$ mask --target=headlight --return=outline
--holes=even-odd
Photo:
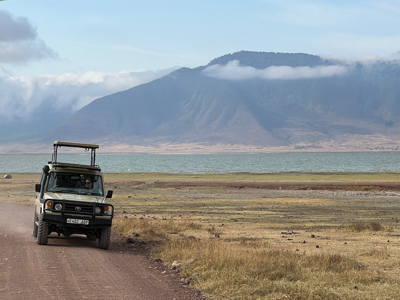
[[[99,207],[95,207],[95,214],[100,214],[101,212],[101,208]]]
[[[59,211],[63,210],[61,209],[63,208],[61,203],[57,203],[57,205],[56,203],[54,207],[55,209],[55,210]]]

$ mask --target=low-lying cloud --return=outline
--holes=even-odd
[[[345,74],[348,70],[347,67],[338,65],[310,67],[306,66],[300,67],[278,66],[273,66],[263,69],[258,69],[248,66],[241,66],[238,60],[233,60],[224,65],[212,65],[206,68],[202,71],[204,75],[215,78],[231,80],[241,80],[256,79],[275,80],[280,79],[285,80],[289,80],[307,78],[315,78],[336,76]]]
[[[36,110],[50,108],[54,111],[66,110],[72,113],[78,110],[95,99],[101,97],[142,84],[149,82],[170,73],[174,68],[155,71],[124,71],[115,73],[93,72],[93,71],[75,74],[71,73],[59,75],[25,76],[14,77],[10,76],[0,76],[0,89],[2,92],[0,99],[0,117],[3,121],[7,120],[24,119],[26,120],[32,118]]]
[[[6,11],[0,10],[0,63],[13,64],[23,64],[32,61],[40,60],[48,58],[58,58],[58,54],[53,50],[47,46],[45,42],[38,37],[36,29],[29,23],[28,19],[21,17],[14,17]]]
[[[381,56],[383,55],[364,55],[360,56],[360,55],[355,56],[349,55],[320,55],[320,57],[331,61],[336,61],[349,65],[361,64],[364,65],[372,65],[378,63],[387,62],[400,63],[400,51],[397,52],[389,55]]]

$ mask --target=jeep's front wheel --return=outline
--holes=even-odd
[[[37,236],[37,240],[36,241],[38,245],[47,245],[48,241],[49,229],[49,223],[46,222],[42,220],[42,215],[39,219]]]
[[[109,248],[110,243],[111,231],[111,227],[107,227],[107,228],[100,229],[100,231],[98,241],[98,248],[106,250]]]
[[[37,223],[39,218],[38,217],[36,212],[35,210],[34,215],[33,231],[33,237],[35,237],[36,239],[38,232],[38,227]]]

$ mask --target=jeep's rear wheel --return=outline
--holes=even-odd
[[[39,218],[38,217],[36,212],[35,210],[34,215],[33,231],[33,237],[37,237],[38,233],[38,227],[37,223]]]
[[[38,245],[45,245],[48,243],[49,227],[49,223],[46,222],[42,220],[42,215],[39,219],[38,228],[37,239],[36,241]]]
[[[111,227],[107,227],[100,230],[98,242],[98,248],[106,250],[109,248],[110,243],[111,231]]]

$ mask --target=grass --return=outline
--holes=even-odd
[[[127,219],[123,218],[116,218],[113,223],[113,225],[119,233],[125,236],[129,236],[135,233],[140,233],[141,239],[154,240],[164,240],[168,239],[170,234],[177,234],[185,231],[192,230],[197,230],[203,227],[201,224],[194,222],[188,219],[184,220],[164,220],[161,222],[156,220],[148,219],[143,219],[131,218]]]
[[[40,173],[0,173],[0,180],[3,180],[4,176],[7,174],[13,175],[12,176],[13,179],[17,179],[22,180],[20,179],[27,180],[34,180],[38,182],[39,184],[40,178]]]
[[[399,290],[396,279],[375,268],[371,264],[371,260],[385,260],[390,256],[388,248],[375,248],[361,256],[339,251],[321,251],[317,253],[305,250],[299,251],[285,247],[280,247],[265,240],[214,238],[216,231],[215,225],[208,228],[190,220],[154,220],[118,218],[115,223],[116,230],[127,235],[134,233],[141,235],[138,239],[164,241],[158,247],[154,248],[152,254],[154,258],[160,258],[168,265],[177,260],[183,264],[181,274],[185,279],[195,273],[201,274],[192,283],[199,289],[214,299],[397,299]],[[189,238],[189,234],[193,234],[200,238]],[[220,230],[219,234],[228,233]]]
[[[378,222],[357,222],[350,225],[344,227],[345,230],[356,232],[371,231],[381,231],[385,230],[385,226],[384,226]]]
[[[200,274],[190,284],[213,299],[397,299],[400,291],[398,284],[400,277],[400,240],[398,196],[393,193],[389,196],[382,192],[364,194],[355,191],[346,197],[336,196],[336,192],[305,194],[298,192],[296,197],[288,192],[245,188],[207,187],[163,188],[152,182],[174,180],[179,176],[164,177],[156,173],[155,180],[145,177],[151,184],[129,186],[125,184],[113,186],[116,197],[112,201],[120,215],[114,221],[116,231],[128,236],[135,232],[139,234],[138,240],[159,241],[152,251],[153,258],[161,258],[168,267],[176,260],[182,262],[181,276],[189,277],[195,273]],[[390,176],[381,174],[362,176],[347,173],[349,180],[375,178],[371,181],[388,181]],[[241,173],[242,179],[250,180],[251,176]],[[316,175],[325,176],[337,182],[337,177],[329,175]],[[230,180],[232,175],[226,175],[225,180]],[[288,181],[293,174],[283,180]]]
[[[187,277],[196,272],[200,274],[197,285],[200,289],[218,299],[257,299],[261,297],[269,298],[318,299],[323,295],[327,296],[326,291],[337,296],[339,290],[345,288],[348,292],[346,297],[353,292],[352,287],[362,281],[366,282],[370,281],[371,275],[361,263],[355,260],[339,254],[308,254],[270,248],[269,246],[261,243],[246,242],[236,243],[213,240],[195,241],[188,239],[173,239],[165,244],[158,254],[164,261],[171,261],[178,256],[184,267],[182,275]],[[353,278],[350,274],[357,274],[357,279]]]

